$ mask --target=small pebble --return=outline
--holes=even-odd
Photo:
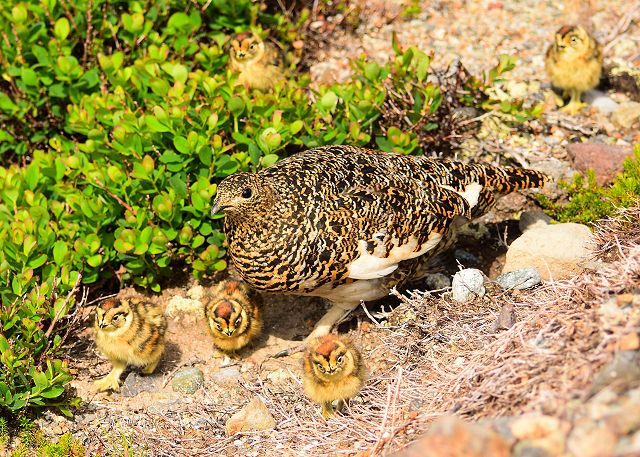
[[[192,394],[202,386],[204,382],[204,377],[202,372],[199,368],[191,367],[178,371],[175,375],[172,381],[172,387],[174,391],[188,394]]]
[[[484,276],[480,270],[474,269],[466,269],[458,272],[454,275],[452,283],[452,296],[454,300],[461,302],[469,301],[477,296],[481,297],[485,295]]]
[[[496,282],[502,287],[507,290],[515,289],[516,290],[531,288],[541,283],[541,277],[538,271],[534,267],[530,267],[508,272],[501,274],[496,278]]]

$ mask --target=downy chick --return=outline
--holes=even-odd
[[[262,304],[261,297],[244,283],[236,280],[224,280],[209,292],[204,299],[204,311],[214,344],[219,349],[226,355],[237,358],[236,352],[244,347],[261,332],[263,323],[262,318]]]
[[[570,101],[561,109],[571,114],[575,114],[585,105],[580,99],[582,93],[597,86],[602,72],[602,54],[600,44],[580,26],[565,25],[556,32],[554,42],[547,50],[545,58],[546,70],[553,85],[563,91],[563,97],[570,97]]]
[[[106,300],[96,308],[95,329],[96,346],[114,364],[111,372],[105,377],[94,382],[99,391],[113,390],[120,391],[119,378],[129,364],[141,368],[142,374],[151,374],[155,369],[165,348],[165,333],[167,325],[165,317],[161,309],[156,305],[142,297],[124,297]]]
[[[273,87],[276,83],[284,79],[283,71],[277,49],[269,43],[265,43],[257,34],[245,32],[237,35],[231,40],[229,64],[229,67],[233,72],[238,74],[237,83],[244,85],[248,88],[253,88],[261,90],[268,90]]]
[[[322,405],[322,417],[327,418],[334,414],[332,402],[338,401],[336,410],[341,411],[345,401],[353,397],[362,389],[366,376],[366,368],[359,352],[347,338],[332,334],[329,334],[311,343],[306,350],[304,357],[304,375],[303,384],[306,395],[314,401]]]

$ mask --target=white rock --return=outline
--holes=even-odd
[[[512,242],[507,252],[505,265],[503,269],[503,273],[530,267],[535,268],[540,274],[543,280],[554,280],[570,278],[583,269],[578,265],[590,254],[591,231],[586,225],[572,223],[558,224],[546,225],[538,224],[529,228],[524,234]]]
[[[485,294],[484,281],[484,275],[480,270],[474,269],[465,269],[456,273],[453,278],[452,285],[452,296],[454,300],[461,302],[469,301],[477,296],[481,297]]]

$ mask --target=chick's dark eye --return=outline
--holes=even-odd
[[[242,192],[241,196],[244,198],[249,198],[252,196],[252,192],[250,188],[245,188]]]
[[[338,358],[337,356],[337,361],[338,363],[342,363],[343,361],[343,356],[339,356]]]

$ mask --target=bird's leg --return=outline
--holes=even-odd
[[[126,368],[126,363],[119,361],[113,361],[113,367],[109,374],[103,378],[95,381],[94,384],[98,391],[101,392],[111,390],[118,392],[120,389],[119,381],[120,377]]]
[[[359,302],[355,303],[333,303],[333,305],[317,323],[312,331],[305,340],[306,344],[318,338],[329,334],[334,325],[359,306]]]
[[[581,94],[579,90],[573,89],[570,92],[570,100],[561,110],[571,115],[577,114],[586,104],[581,102],[580,98]]]
[[[334,325],[341,320],[352,311],[359,306],[359,302],[355,303],[333,303],[333,305],[317,323],[312,331],[299,346],[281,351],[274,355],[274,357],[284,357],[295,353],[304,351],[310,342],[316,339],[329,334]]]
[[[564,99],[568,97],[569,95],[567,91],[563,89],[562,95],[558,94],[559,93],[553,92],[553,93],[557,107],[561,107],[565,104]]]
[[[149,375],[153,373],[157,366],[160,360],[160,358],[158,358],[158,359],[152,362],[143,368],[141,371],[142,374]]]
[[[335,410],[337,412],[341,412],[343,409],[345,405],[345,403],[343,399],[340,399],[336,401],[336,405]]]
[[[323,418],[327,419],[333,415],[334,413],[332,402],[323,402],[322,405],[321,413]]]

